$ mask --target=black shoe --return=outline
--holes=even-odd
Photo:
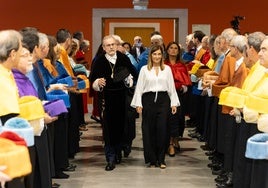
[[[122,160],[122,157],[116,157],[115,162],[117,163],[115,164],[120,164]]]
[[[131,152],[131,146],[125,146],[123,150],[124,157],[128,157]]]
[[[205,137],[201,135],[201,136],[196,139],[200,142],[205,142]]]
[[[221,163],[217,162],[213,162],[213,160],[211,164],[210,162],[207,166],[212,169],[217,167],[221,165]]]
[[[224,173],[224,170],[220,169],[218,170],[212,170],[212,174],[215,175],[220,175]]]
[[[89,129],[85,126],[87,125],[80,125],[79,127],[79,131],[87,131]]]
[[[208,156],[213,156],[215,154],[215,150],[213,150],[205,152],[205,155]]]
[[[196,133],[197,132],[197,128],[195,128],[188,131],[190,133]]]
[[[75,167],[70,165],[68,166],[67,167],[62,169],[64,171],[75,171]]]
[[[216,158],[213,154],[212,156],[208,156],[208,160],[215,160]]]
[[[221,163],[217,163],[219,164],[215,165],[212,167],[211,168],[212,171],[217,171],[223,169],[223,164]]]
[[[52,186],[52,188],[56,188],[60,187],[60,184],[56,183],[53,183]]]
[[[90,118],[94,120],[98,123],[102,122],[99,120],[101,119],[99,119],[95,116],[91,115],[91,117]]]
[[[192,138],[197,138],[201,136],[200,133],[196,132],[197,133],[192,133],[191,135],[191,133],[187,135]]]
[[[208,146],[208,144],[206,142],[205,144],[200,146],[200,148],[204,150],[204,151],[208,151],[212,149]]]
[[[231,179],[228,178],[226,182],[218,183],[216,184],[217,188],[224,188],[233,187],[232,177]]]
[[[77,165],[71,163],[68,165],[74,168],[78,167],[77,166]]]
[[[106,171],[112,171],[115,167],[114,163],[108,163],[105,168]]]
[[[55,172],[55,177],[53,178],[58,179],[68,179],[69,177],[69,175],[64,173],[65,172],[60,171],[56,171],[58,172]]]
[[[158,163],[153,162],[149,162],[151,163],[148,163],[147,167],[150,168],[154,168],[158,167]]]
[[[226,175],[218,175],[217,178],[214,179],[216,183],[222,183],[227,181],[227,179]]]
[[[227,177],[226,181],[225,181],[221,183],[217,183],[216,186],[220,188],[231,187],[233,186],[233,173],[232,172],[228,172],[227,174],[226,172],[226,179]]]

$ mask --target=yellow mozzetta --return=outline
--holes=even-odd
[[[12,178],[14,178],[24,176],[30,173],[32,169],[28,150],[26,146],[18,145],[17,145],[12,141],[4,138],[0,138],[0,165],[4,165],[8,168],[3,172],[5,173]]]
[[[242,89],[237,88],[233,87],[228,87],[222,90],[223,94],[220,95],[219,104],[234,107],[239,108],[243,108],[245,105],[246,101],[251,101],[248,99],[250,93],[256,89],[257,84],[263,77],[265,73],[265,68],[258,63],[260,62],[256,62],[252,68],[251,67],[250,71],[243,84]]]
[[[24,96],[19,99],[19,103],[20,111],[19,117],[21,117],[29,121],[34,130],[34,135],[39,136],[40,136],[44,126],[44,122],[43,119],[45,114],[43,105],[42,104],[42,103],[37,97],[33,96]]]
[[[243,108],[247,97],[248,97],[247,92],[239,88],[235,87],[229,87],[225,88],[221,91],[219,99],[219,104],[221,105],[230,106],[236,108]]]
[[[19,113],[19,109],[18,102],[19,96],[17,86],[12,73],[11,71],[7,69],[1,64],[0,65],[0,81],[1,79],[0,86],[1,90],[0,95],[0,105],[1,103],[0,112],[0,116],[3,116],[9,114],[13,114],[11,113],[17,114]]]
[[[268,73],[265,73],[262,78],[256,85],[256,87],[254,91],[250,93],[248,98],[246,101],[245,105],[249,108],[258,112],[259,113],[263,113],[268,114],[268,94],[267,90],[268,86]]]

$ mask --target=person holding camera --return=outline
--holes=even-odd
[[[134,39],[134,43],[132,48],[130,52],[134,57],[136,60],[137,60],[140,55],[144,50],[145,52],[145,47],[143,46],[142,39],[140,36],[135,36]]]

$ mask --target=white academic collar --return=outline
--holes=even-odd
[[[106,59],[112,63],[113,64],[115,64],[117,57],[116,53],[114,56],[111,56],[106,53],[105,55]]]

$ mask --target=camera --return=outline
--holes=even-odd
[[[234,16],[234,19],[230,22],[232,26],[232,28],[236,30],[238,34],[239,32],[240,34],[240,31],[239,24],[241,20],[245,20],[245,16]]]
[[[237,20],[245,20],[245,16],[234,16],[234,19]]]

